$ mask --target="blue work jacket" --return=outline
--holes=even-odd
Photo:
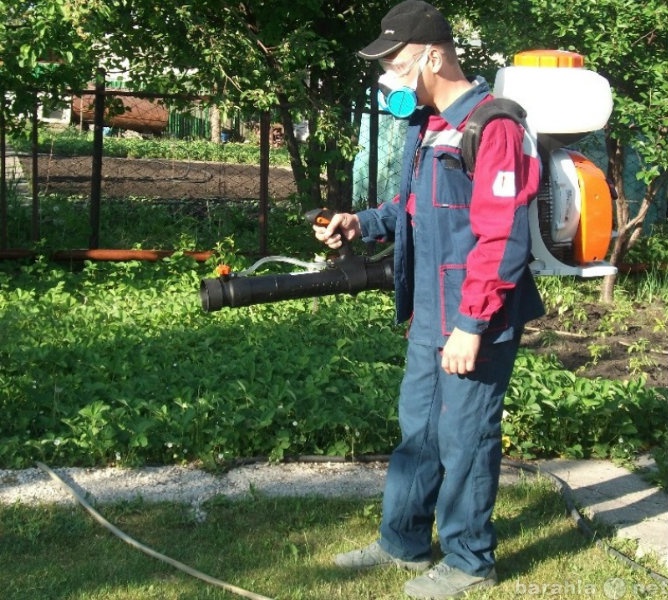
[[[409,120],[403,160],[400,188],[394,201],[357,213],[365,241],[394,241],[394,268],[396,315],[398,323],[412,318],[409,336],[414,342],[442,347],[454,328],[481,335],[489,342],[505,341],[513,337],[526,322],[543,314],[544,309],[529,268],[530,248],[528,205],[538,191],[540,176],[540,160],[521,126],[506,118],[494,121],[493,135],[486,135],[493,125],[486,126],[482,138],[474,175],[468,172],[461,157],[461,136],[467,119],[477,105],[492,98],[487,83],[479,77],[475,85],[440,115],[427,108],[419,109]]]

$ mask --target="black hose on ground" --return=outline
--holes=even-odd
[[[553,484],[563,499],[570,515],[579,530],[598,547],[602,549],[609,555],[623,563],[634,570],[643,572],[662,585],[668,585],[668,578],[652,570],[641,565],[634,560],[615,549],[599,536],[588,520],[580,513],[576,505],[573,492],[569,485],[562,479],[556,475],[533,465],[510,460],[505,458],[502,463],[510,467],[541,476],[547,477]]]

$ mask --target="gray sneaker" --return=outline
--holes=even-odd
[[[377,567],[389,567],[394,566],[410,570],[421,571],[427,569],[430,564],[430,560],[414,561],[406,561],[394,557],[381,548],[380,544],[377,541],[364,548],[341,554],[336,555],[334,561],[337,566],[348,569],[367,569]]]
[[[485,577],[473,576],[444,563],[440,562],[423,575],[407,582],[404,588],[405,594],[412,598],[427,600],[441,600],[461,597],[466,593],[476,589],[495,586],[498,582],[497,574],[493,567]]]

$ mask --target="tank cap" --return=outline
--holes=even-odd
[[[518,53],[514,57],[514,66],[520,66],[543,67],[556,67],[579,68],[584,67],[584,57],[578,53],[559,50],[531,50]]]

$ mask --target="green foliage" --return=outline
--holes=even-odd
[[[664,439],[663,445],[652,448],[651,455],[654,460],[656,468],[649,472],[650,479],[665,490],[668,490],[668,440]]]
[[[27,263],[4,262],[0,267],[0,319],[4,336],[0,354],[0,466],[24,467],[39,459],[54,464],[82,465],[168,463],[200,459],[210,466],[257,454],[277,459],[293,454],[342,455],[389,452],[398,440],[396,396],[403,371],[405,344],[401,330],[393,325],[394,305],[390,294],[375,292],[290,301],[203,314],[197,293],[200,279],[213,276],[214,262],[223,261],[239,271],[250,262],[239,250],[256,238],[253,219],[234,205],[232,211],[214,219],[231,229],[213,229],[221,235],[216,258],[204,266],[179,253],[158,263],[86,263],[80,267],[54,264],[43,258]],[[639,381],[625,383],[577,378],[552,360],[522,353],[512,381],[504,424],[505,443],[513,455],[627,456],[639,449],[665,446],[665,438],[666,400]],[[185,231],[172,228],[159,216],[161,207],[138,202],[139,212],[127,212],[133,203],[111,202],[104,222],[119,223],[118,234],[130,237],[140,231],[159,246],[174,247]],[[318,249],[298,207],[272,207],[272,245],[281,253],[308,259]],[[561,295],[575,306],[577,298],[562,281]],[[69,224],[54,222],[53,231],[70,231]],[[65,198],[60,210],[49,214],[63,214],[69,205]]]
[[[547,311],[555,311],[560,319],[560,326],[563,330],[578,332],[584,325],[588,318],[587,305],[583,298],[587,297],[587,290],[591,291],[592,282],[581,281],[574,277],[538,277],[537,283]]]
[[[211,276],[209,269],[178,256],[158,264],[125,263],[121,265],[87,264],[81,272],[70,272],[41,260],[15,271],[10,267],[1,274],[3,330],[12,341],[1,350],[3,369],[0,403],[6,416],[0,427],[0,465],[25,466],[37,458],[59,464],[88,464],[185,461],[199,458],[216,462],[240,456],[268,455],[279,459],[286,453],[328,454],[365,453],[385,449],[395,433],[396,409],[393,394],[380,395],[397,387],[401,371],[401,340],[391,329],[391,301],[385,297],[322,299],[314,312],[311,300],[243,309],[212,315],[201,313],[197,292],[200,277]],[[368,339],[352,329],[361,317],[382,349],[370,356]],[[351,322],[332,340],[332,323]]]
[[[627,258],[627,262],[634,264],[640,264],[665,270],[666,265],[668,265],[668,229],[665,224],[655,224],[651,229],[647,235],[641,236],[628,253]]]
[[[504,441],[510,453],[525,457],[562,455],[575,458],[599,457],[631,458],[637,451],[667,443],[668,435],[665,425],[668,421],[668,404],[666,396],[657,390],[646,387],[642,378],[622,382],[578,377],[565,369],[554,360],[539,359],[534,355],[524,352],[518,358],[506,401],[506,412],[503,424]]]
[[[240,201],[236,202],[195,200],[163,202],[139,197],[110,199],[102,204],[100,247],[122,249],[207,250],[220,249],[240,256],[257,254],[259,237],[257,226],[259,209],[257,201]],[[42,197],[40,201],[40,230],[42,238],[36,248],[45,253],[66,249],[87,247],[90,234],[89,201],[81,198],[54,194]],[[295,216],[293,210],[301,211],[299,203],[286,202],[269,210],[269,248],[309,257],[322,249],[304,227],[304,216]],[[17,200],[10,203],[8,223],[10,246],[24,248],[33,246],[28,237],[31,219],[30,207]]]
[[[133,87],[160,92],[203,94],[224,111],[252,113],[267,110],[291,132],[293,120],[309,119],[311,136],[304,152],[291,145],[291,162],[299,188],[310,193],[312,202],[320,202],[322,172],[327,171],[325,185],[328,204],[346,207],[349,202],[350,162],[356,151],[362,112],[371,80],[378,75],[376,65],[359,59],[355,52],[378,32],[381,18],[393,3],[385,0],[360,3],[256,0],[235,4],[201,0],[196,9],[180,0],[122,2],[107,0],[43,0],[39,2],[11,2],[0,5],[0,86],[14,105],[6,112],[9,119],[32,112],[36,89],[45,94],[46,103],[66,100],[66,90],[83,87],[94,78],[97,65],[105,65],[109,71],[131,71]],[[666,176],[668,147],[665,136],[668,95],[665,35],[668,10],[663,0],[640,3],[629,0],[516,1],[500,3],[474,0],[443,8],[454,24],[467,71],[493,76],[500,56],[507,61],[516,51],[556,45],[585,54],[588,66],[605,75],[613,85],[616,106],[606,134],[626,151],[636,152],[643,162],[637,176],[647,185],[647,202],[652,202]],[[623,229],[630,215],[626,199],[617,215],[619,247],[615,254],[623,253],[636,225]],[[612,158],[620,167],[622,150]],[[202,157],[209,157],[210,148],[201,148]],[[622,198],[624,188],[615,180]]]
[[[91,13],[105,14],[106,8],[103,2],[96,0],[84,3],[67,0],[41,0],[37,2],[14,1],[0,3],[0,87],[3,99],[2,109],[9,125],[14,125],[31,112],[35,102],[35,94],[38,89],[42,95],[41,102],[54,106],[61,102],[67,88],[81,88],[93,77],[97,57],[94,48],[96,33],[90,30],[86,24]]]
[[[236,164],[260,164],[260,149],[258,144],[233,143],[219,144],[203,140],[181,140],[154,138],[141,139],[135,138],[124,138],[111,136],[105,138],[103,149],[104,156],[120,158],[137,158],[218,162]],[[81,133],[75,128],[70,128],[64,131],[42,129],[39,134],[38,152],[60,156],[92,156],[93,138],[91,133]],[[289,157],[285,148],[272,148],[269,154],[269,161],[271,165],[289,166]],[[16,151],[31,152],[31,143],[26,136],[18,136],[12,137],[12,146]]]

